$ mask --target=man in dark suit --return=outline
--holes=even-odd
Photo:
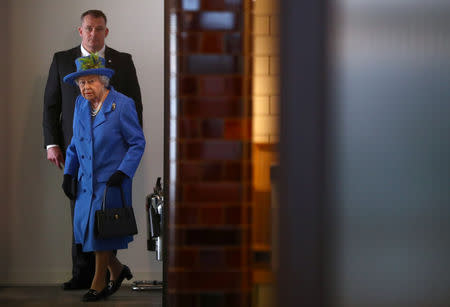
[[[106,59],[106,67],[114,70],[115,74],[109,82],[116,90],[132,98],[135,102],[139,121],[142,127],[142,105],[140,89],[134,64],[130,54],[117,51],[105,45],[105,39],[110,31],[106,28],[107,19],[104,13],[98,10],[88,10],[81,15],[81,26],[77,29],[82,40],[81,45],[68,50],[55,53],[50,68],[44,96],[43,125],[44,141],[47,152],[47,159],[62,170],[64,163],[65,151],[71,140],[73,133],[72,129],[75,100],[80,93],[78,88],[63,82],[63,77],[76,70],[75,59],[96,52]],[[95,271],[95,256],[91,253],[83,253],[80,247],[75,244],[72,237],[72,279],[62,285],[65,290],[71,290],[89,288]],[[72,217],[73,218],[74,201],[71,201]],[[76,181],[72,186],[76,189]]]

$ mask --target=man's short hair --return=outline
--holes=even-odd
[[[83,22],[85,16],[89,15],[95,18],[103,18],[105,22],[105,26],[107,22],[107,18],[105,14],[100,10],[89,10],[85,12],[81,15],[81,22]]]

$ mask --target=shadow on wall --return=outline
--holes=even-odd
[[[69,201],[61,197],[62,193],[60,188],[63,172],[52,165],[46,160],[46,153],[43,146],[42,117],[43,93],[46,81],[46,76],[38,76],[34,81],[32,91],[23,102],[26,106],[22,109],[27,113],[23,115],[24,121],[22,126],[10,125],[24,130],[14,131],[14,135],[23,137],[15,143],[17,147],[12,149],[15,154],[11,156],[10,173],[12,179],[10,191],[10,207],[12,220],[10,237],[12,241],[8,249],[9,257],[5,266],[17,269],[17,265],[7,265],[14,263],[24,264],[19,275],[15,276],[18,272],[8,272],[6,280],[16,282],[50,282],[52,272],[60,271],[58,262],[71,260],[69,254],[63,257],[68,259],[61,260],[61,251],[67,244],[67,251],[62,252],[70,253],[70,212]],[[67,219],[66,230],[61,229],[61,219]],[[53,172],[59,172],[56,176]]]
[[[0,205],[2,209],[0,216],[0,244],[1,248],[0,257],[0,282],[7,279],[8,273],[8,267],[7,265],[10,261],[10,255],[8,251],[10,248],[10,221],[11,211],[8,204],[10,203],[8,191],[9,189],[9,180],[8,176],[9,164],[9,143],[8,122],[9,124],[8,115],[9,106],[8,103],[8,90],[10,83],[9,73],[10,69],[9,64],[9,52],[8,48],[0,48],[0,64],[2,68],[2,73],[0,76],[0,104],[2,112],[0,112],[0,144],[2,144],[0,148],[0,198],[1,196]],[[9,39],[9,17],[7,13],[9,9],[9,3],[5,1],[0,1],[0,27],[2,30],[0,34],[0,42],[7,42]]]

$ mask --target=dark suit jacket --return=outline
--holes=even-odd
[[[80,46],[68,50],[55,53],[50,68],[44,96],[43,122],[44,138],[44,146],[56,144],[64,151],[70,143],[72,136],[74,110],[76,97],[80,94],[79,88],[73,85],[69,84],[63,82],[63,78],[68,74],[76,71],[75,59],[81,56],[81,51]],[[106,46],[105,53],[106,67],[114,69],[115,73],[109,82],[115,90],[133,99],[135,103],[139,121],[142,127],[142,105],[140,89],[136,73],[135,67],[130,54],[120,52]]]

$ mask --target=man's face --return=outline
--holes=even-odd
[[[103,96],[105,88],[103,84],[100,80],[98,76],[99,75],[85,75],[87,76],[82,76],[77,79],[77,84],[79,87],[81,93],[84,98],[92,102],[99,102]]]
[[[90,52],[96,52],[100,50],[104,45],[105,38],[107,37],[109,31],[106,26],[105,21],[102,17],[96,18],[89,15],[86,15],[83,20],[82,25],[78,29],[80,36],[82,39],[82,44],[85,49]]]

